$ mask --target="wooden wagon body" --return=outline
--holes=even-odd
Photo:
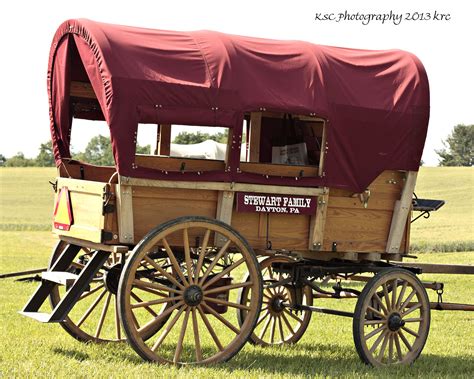
[[[103,24],[85,20],[70,20],[61,25],[52,41],[48,75],[52,140],[58,171],[55,189],[53,232],[60,238],[40,286],[22,313],[46,322],[59,322],[72,336],[83,341],[113,341],[127,339],[142,358],[165,363],[213,363],[228,360],[248,341],[263,346],[296,342],[303,336],[313,311],[353,317],[356,349],[364,362],[377,366],[413,362],[422,351],[428,333],[430,308],[442,305],[430,303],[424,287],[442,291],[440,284],[423,285],[416,277],[421,268],[403,266],[402,259],[409,254],[412,199],[429,119],[428,79],[420,62],[411,54],[399,51],[374,52],[313,45],[304,42],[263,40],[204,31],[189,33],[150,30]],[[100,167],[72,159],[70,149],[72,119],[105,120],[110,130],[115,167]],[[173,125],[226,127],[227,141],[225,158],[221,160],[174,156],[170,152]],[[354,313],[314,307],[313,299],[358,297]],[[138,125],[157,128],[154,154],[136,154]],[[368,282],[363,290],[341,286],[341,279]],[[85,326],[103,300],[104,305],[91,332]],[[37,312],[48,296],[54,308],[51,314]],[[415,210],[436,210],[443,202],[423,208],[415,204]],[[88,308],[80,308],[83,303],[97,294]],[[337,280],[332,289],[324,287],[331,280]],[[216,328],[227,328],[231,336],[226,335]],[[108,320],[111,301],[115,310]],[[232,319],[230,309],[236,309],[236,319]],[[375,277],[359,276],[365,273],[375,273]]]

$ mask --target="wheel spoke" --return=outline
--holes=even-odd
[[[131,309],[143,307],[149,311],[155,312],[149,307],[152,305],[156,305],[170,302],[175,301],[179,301],[183,299],[183,296],[179,295],[181,296],[171,297],[156,300],[146,301],[145,302],[140,299],[136,300],[141,302],[139,302],[134,304],[131,304]],[[156,312],[152,315],[157,316]]]
[[[203,319],[205,325],[210,334],[219,350],[219,351],[223,351],[224,349],[217,336],[206,315],[202,309],[201,305],[197,305],[199,306],[197,307],[202,319]]]
[[[382,362],[384,353],[385,353],[385,349],[387,346],[388,341],[390,334],[391,333],[387,333],[389,332],[385,333],[385,337],[383,339],[382,345],[380,348],[379,354],[377,359],[381,362]]]
[[[187,306],[186,310],[181,329],[173,361],[175,364],[178,363],[182,353],[183,347],[183,342],[186,332],[187,325],[189,317],[190,309],[192,308],[188,307]]]
[[[398,279],[396,277],[393,282],[392,288],[392,292],[391,294],[392,298],[391,305],[391,309],[394,310],[396,309],[397,291],[397,283]]]
[[[284,322],[291,333],[293,336],[295,333],[295,332],[292,327],[284,312],[282,312],[281,315],[283,319]]]
[[[364,337],[366,341],[368,340],[385,329],[386,329],[386,325],[385,324],[375,329],[368,334],[364,336]]]
[[[185,308],[185,306],[181,307],[173,318],[168,324],[163,331],[151,349],[152,351],[156,351],[159,348],[174,326],[179,319],[181,315]]]
[[[202,289],[204,290],[208,287],[216,282],[224,276],[239,266],[244,262],[245,262],[245,258],[241,258],[230,266],[215,276],[210,280],[207,282],[203,284]]]
[[[386,282],[382,284],[384,297],[387,308],[389,311],[391,308],[391,302],[389,297],[389,293],[387,288],[387,284]]]
[[[282,317],[280,316],[282,315],[278,316],[278,322],[280,333],[281,342],[284,343],[285,339],[284,335],[283,326],[281,319]]]
[[[420,303],[418,303],[414,305],[406,311],[401,314],[401,316],[402,318],[411,313],[417,309],[421,308],[422,306],[422,304]]]
[[[109,292],[107,297],[106,298],[103,308],[97,327],[95,335],[95,338],[99,338],[105,319],[109,305],[112,295],[112,294],[113,293]]]
[[[99,303],[104,296],[107,292],[107,291],[105,288],[99,295],[96,299],[86,311],[81,318],[77,324],[77,327],[80,327],[83,323],[88,317]]]
[[[273,316],[270,315],[270,316],[266,322],[259,336],[259,340],[260,339],[262,340],[268,328],[273,317]]]
[[[231,330],[235,333],[238,334],[240,333],[240,330],[233,325],[226,319],[220,314],[216,312],[213,308],[204,303],[202,303],[202,304],[206,310],[207,309],[211,314],[225,325]]]
[[[275,315],[272,319],[272,325],[270,331],[270,341],[272,345],[274,343],[274,339],[276,326],[276,317]]]
[[[396,310],[399,310],[400,308],[401,303],[403,299],[403,297],[406,291],[407,285],[408,287],[408,282],[406,281],[404,281],[402,287],[402,288],[398,297],[398,299],[396,303]]]
[[[406,308],[406,307],[416,293],[415,289],[412,289],[411,293],[410,294],[403,303],[400,307],[399,310],[401,311]]]
[[[389,341],[388,358],[388,363],[390,364],[392,362],[394,342],[394,338],[392,333],[390,333],[389,336]],[[393,301],[393,298],[392,299]]]
[[[364,323],[364,325],[370,325],[385,324],[386,322],[386,320],[365,320]]]
[[[378,315],[383,319],[387,318],[386,317],[386,315],[374,308],[370,306],[368,306],[367,309],[371,312],[376,313]]]
[[[292,313],[286,309],[284,309],[284,312],[288,315],[294,319],[299,323],[301,324],[303,323],[302,320]]]
[[[97,291],[105,286],[106,285],[102,284],[98,286],[87,292],[83,293],[80,297],[78,301],[82,300],[87,297],[93,294]]]
[[[202,361],[202,351],[199,332],[198,323],[196,312],[196,307],[192,307],[192,316],[193,328],[195,345],[196,359],[197,363],[198,362]]]
[[[143,259],[162,275],[165,277],[172,283],[181,289],[184,290],[185,288],[176,278],[167,272],[154,261],[150,258],[146,256],[145,255]]]
[[[402,320],[406,323],[417,322],[422,322],[424,319],[420,317],[421,318],[410,318]]]
[[[204,301],[209,302],[217,303],[218,304],[228,306],[235,308],[241,309],[249,311],[251,310],[251,307],[241,304],[231,302],[215,298],[204,296],[203,299]]]
[[[180,266],[173,252],[166,239],[167,238],[163,238],[162,241],[164,247],[172,265],[174,269],[182,281],[185,286],[188,286],[189,284],[181,270]]]
[[[374,352],[377,348],[384,338],[385,336],[388,332],[387,330],[384,330],[378,337],[370,349],[370,353],[374,353]]]
[[[198,262],[195,271],[195,281],[197,282],[201,271],[204,260],[205,257],[211,231],[208,228],[205,233],[203,240],[203,243],[201,249],[201,253],[198,258]]]
[[[205,280],[212,271],[215,266],[222,257],[227,250],[231,242],[232,241],[228,240],[226,242],[221,248],[218,253],[214,258],[210,265],[209,265],[204,273],[204,275],[200,279],[198,285],[202,286]]]
[[[183,238],[184,252],[187,271],[189,284],[193,284],[194,283],[193,279],[192,270],[192,264],[190,254],[190,249],[189,240],[188,229],[184,227],[183,232]]]
[[[397,333],[394,334],[395,345],[397,353],[398,361],[402,361],[403,357],[402,350],[400,344],[399,338]]]
[[[257,322],[255,326],[255,328],[261,324],[270,314],[269,312],[266,312]]]
[[[132,284],[139,288],[143,289],[148,288],[175,293],[180,294],[184,291],[179,290],[166,286],[160,284],[142,281],[143,280],[134,279]],[[164,295],[167,296],[169,295]]]
[[[389,313],[388,310],[380,298],[377,293],[376,294],[375,292],[373,297],[380,306],[385,316],[386,315]]]
[[[399,331],[398,329],[398,333],[400,338],[403,342],[409,351],[412,352],[412,347],[409,342],[405,336],[400,329]]]
[[[420,336],[418,333],[410,329],[405,326],[403,326],[402,329],[403,330],[410,334],[411,335],[417,338],[421,337]]]
[[[205,291],[205,294],[210,294],[222,292],[227,291],[238,288],[244,287],[248,287],[253,285],[253,283],[252,281],[248,281],[250,282],[238,283],[225,286],[217,287]]]
[[[170,314],[176,309],[184,305],[184,301],[179,301],[179,302],[172,306],[164,310],[164,312],[162,313],[157,317],[153,319],[146,324],[140,328],[138,329],[138,333],[141,334],[147,334],[149,331],[154,329],[164,318]],[[133,314],[133,311],[130,312]]]
[[[139,302],[135,304],[131,304],[130,306],[132,309],[136,307],[134,306],[137,304],[142,304],[144,303],[142,299],[132,291],[131,290],[130,296],[135,299],[135,300]],[[158,316],[156,312],[151,308],[147,305],[143,305],[148,312],[153,316],[156,317]]]

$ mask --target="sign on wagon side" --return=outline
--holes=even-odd
[[[316,208],[316,197],[307,196],[266,194],[241,192],[238,192],[236,199],[236,211],[241,212],[276,213],[281,214],[306,215],[314,215]]]

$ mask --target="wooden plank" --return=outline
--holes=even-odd
[[[218,196],[217,191],[205,190],[175,189],[152,187],[147,187],[133,186],[133,209],[134,231],[135,240],[137,241],[147,234],[152,229],[167,221],[180,217],[193,215],[214,218],[216,217],[217,203]],[[189,235],[190,241],[194,241],[193,236]],[[181,241],[174,241],[169,240],[170,244]]]
[[[121,184],[116,184],[116,196],[117,214],[119,237],[119,243],[134,244],[134,227],[133,210],[132,193],[132,189],[131,185]]]
[[[185,172],[208,171],[224,171],[225,167],[225,161],[190,158],[169,157],[145,155],[137,154],[135,157],[135,162],[138,166],[143,167],[167,171],[173,171],[177,172],[181,171]]]
[[[409,171],[407,175],[405,184],[399,201],[395,205],[389,234],[386,247],[386,252],[390,254],[399,254],[401,243],[403,238],[412,202],[413,192],[416,184],[417,172],[413,171]]]
[[[234,192],[230,191],[220,191],[218,194],[217,210],[216,219],[230,225],[231,223],[233,207],[234,199]]]
[[[70,96],[84,98],[92,99],[96,99],[97,98],[95,93],[90,83],[86,82],[71,81],[70,86]]]
[[[324,177],[324,168],[325,158],[327,150],[327,125],[328,124],[324,123],[323,128],[322,140],[321,145],[321,153],[320,157],[318,173],[320,177]]]
[[[161,124],[159,128],[160,130],[159,142],[158,147],[158,155],[170,156],[171,132],[171,125],[169,124]]]
[[[419,263],[415,262],[396,262],[396,264],[403,267],[407,267],[420,268],[422,271],[422,273],[428,273],[451,274],[467,274],[474,275],[474,265],[464,265],[442,264]]]
[[[261,123],[262,119],[262,112],[251,112],[250,122],[249,149],[250,149],[249,154],[249,162],[259,162],[260,152]]]
[[[269,193],[278,194],[316,196],[323,194],[325,190],[321,188],[299,187],[284,186],[262,185],[239,183],[209,182],[172,181],[164,180],[145,179],[119,176],[119,183],[121,183],[136,186],[143,186],[165,188],[196,189],[214,190],[221,191],[233,191]]]
[[[61,187],[68,186],[69,191],[82,192],[92,194],[103,195],[104,189],[107,185],[107,183],[99,182],[68,178],[57,178],[57,183],[58,189],[63,188]]]
[[[234,200],[234,192],[230,191],[220,191],[218,194],[217,208],[216,215],[216,219],[225,223],[231,225],[232,216]],[[215,242],[217,246],[222,246],[226,241],[224,237],[220,234],[215,235]]]
[[[284,165],[267,163],[245,162],[240,162],[240,170],[243,172],[260,174],[263,175],[276,176],[301,177],[313,177],[318,175],[318,168],[314,166],[302,166]]]
[[[309,250],[318,251],[322,248],[324,239],[324,228],[325,230],[327,212],[329,195],[329,188],[325,188],[327,192],[325,194],[318,196],[318,201],[317,205],[316,214],[311,217],[310,231],[309,236]]]
[[[128,246],[118,245],[107,245],[98,243],[94,243],[89,241],[71,237],[65,236],[58,236],[62,241],[79,246],[89,248],[95,250],[101,250],[109,252],[118,253],[127,253],[129,250]]]

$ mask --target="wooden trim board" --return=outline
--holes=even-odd
[[[316,214],[311,217],[309,245],[309,251],[320,251],[323,245],[324,231],[326,222],[326,218],[328,205],[329,193],[329,189],[325,188],[326,192],[325,194],[318,196]]]
[[[324,194],[326,190],[322,188],[296,187],[286,186],[263,185],[239,183],[206,182],[173,181],[135,178],[123,176],[119,176],[119,183],[128,185],[153,187],[170,188],[195,189],[241,192],[254,192],[278,194],[317,196]]]
[[[386,247],[386,252],[390,254],[398,254],[400,250],[400,246],[402,241],[411,207],[413,194],[416,183],[417,176],[417,172],[413,171],[408,171],[406,179],[401,196],[401,198],[395,204],[391,225]]]
[[[132,190],[132,185],[118,184],[116,186],[116,194],[117,214],[119,237],[119,243],[134,244],[134,234],[133,213]]]
[[[89,241],[71,237],[59,235],[59,239],[70,244],[71,244],[96,250],[100,250],[115,253],[127,253],[129,250],[128,246],[116,245],[107,245],[98,243],[94,243]]]

